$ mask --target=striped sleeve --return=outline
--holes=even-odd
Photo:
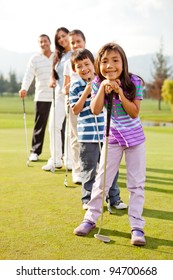
[[[134,75],[133,74],[131,78],[132,80],[132,81],[134,84],[136,88],[136,95],[135,99],[140,100],[144,99],[143,98],[143,85],[142,81],[138,76]]]

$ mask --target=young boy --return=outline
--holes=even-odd
[[[100,156],[99,141],[103,142],[104,120],[104,116],[101,112],[97,117],[92,114],[90,109],[91,95],[91,81],[95,78],[94,62],[94,58],[92,54],[89,50],[85,49],[78,49],[73,52],[70,59],[73,71],[77,73],[81,78],[80,80],[76,82],[72,85],[70,90],[69,97],[70,105],[74,114],[78,116],[77,131],[78,129],[78,138],[80,153],[80,162],[82,185],[82,199],[83,209],[87,210],[87,204],[90,200],[91,196],[92,187],[95,180],[97,165]],[[114,181],[109,194],[110,201],[110,205],[115,205],[116,201],[121,201],[122,210],[123,209],[127,208],[127,205],[123,203],[120,199],[118,186],[115,187]],[[118,188],[118,192],[117,197],[115,194]]]

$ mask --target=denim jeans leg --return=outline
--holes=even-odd
[[[80,147],[80,163],[81,169],[82,189],[82,199],[81,197],[82,203],[87,203],[90,201],[92,188],[94,181],[95,183],[96,170],[97,164],[99,157],[99,148],[98,143],[79,143]]]
[[[110,187],[108,195],[106,199],[107,200],[109,199],[110,200],[110,204],[111,206],[115,204],[115,202],[119,201],[121,199],[120,196],[120,191],[119,187],[117,183],[119,175],[119,171],[118,171],[113,181],[111,188]]]

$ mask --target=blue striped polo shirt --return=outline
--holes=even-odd
[[[117,143],[121,146],[131,147],[142,143],[145,141],[145,137],[142,126],[139,116],[136,118],[132,118],[128,115],[124,109],[121,101],[117,93],[113,98],[113,102],[111,114],[111,120],[110,125],[109,138],[108,142],[111,144],[117,144]],[[142,100],[143,98],[142,87],[142,83],[141,79],[137,76],[133,74],[132,76],[131,74],[131,80],[134,84],[136,88],[136,94],[135,99]],[[92,83],[92,94],[94,97],[97,93],[101,82],[99,78],[97,76]],[[107,95],[105,95],[105,101],[104,108],[105,120],[106,122],[107,112],[107,106],[108,102]]]
[[[79,113],[78,118],[77,126],[78,136],[78,142],[93,142],[98,143],[100,137],[101,142],[103,141],[104,121],[104,115],[105,114],[101,113],[97,116],[93,115],[90,109],[91,95],[89,95],[86,100],[83,110]],[[85,88],[87,83],[83,80],[82,79],[72,84],[69,95],[70,106],[73,107],[79,99],[81,96]],[[99,133],[99,138],[98,135],[98,131]]]

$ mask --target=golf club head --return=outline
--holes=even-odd
[[[110,214],[115,214],[115,213],[111,208],[111,206],[107,205],[107,209]]]
[[[53,173],[55,173],[55,167],[54,166],[49,170]]]
[[[29,167],[30,165],[29,166],[30,162],[31,161],[27,160],[26,165],[27,166]]]
[[[64,183],[65,187],[68,187],[68,183],[66,178],[65,177]]]
[[[107,205],[107,209],[110,214],[115,214],[116,212],[112,210],[110,203],[108,201]]]
[[[110,242],[110,238],[107,236],[99,234],[94,234],[94,237],[99,240],[103,242],[108,243]]]

